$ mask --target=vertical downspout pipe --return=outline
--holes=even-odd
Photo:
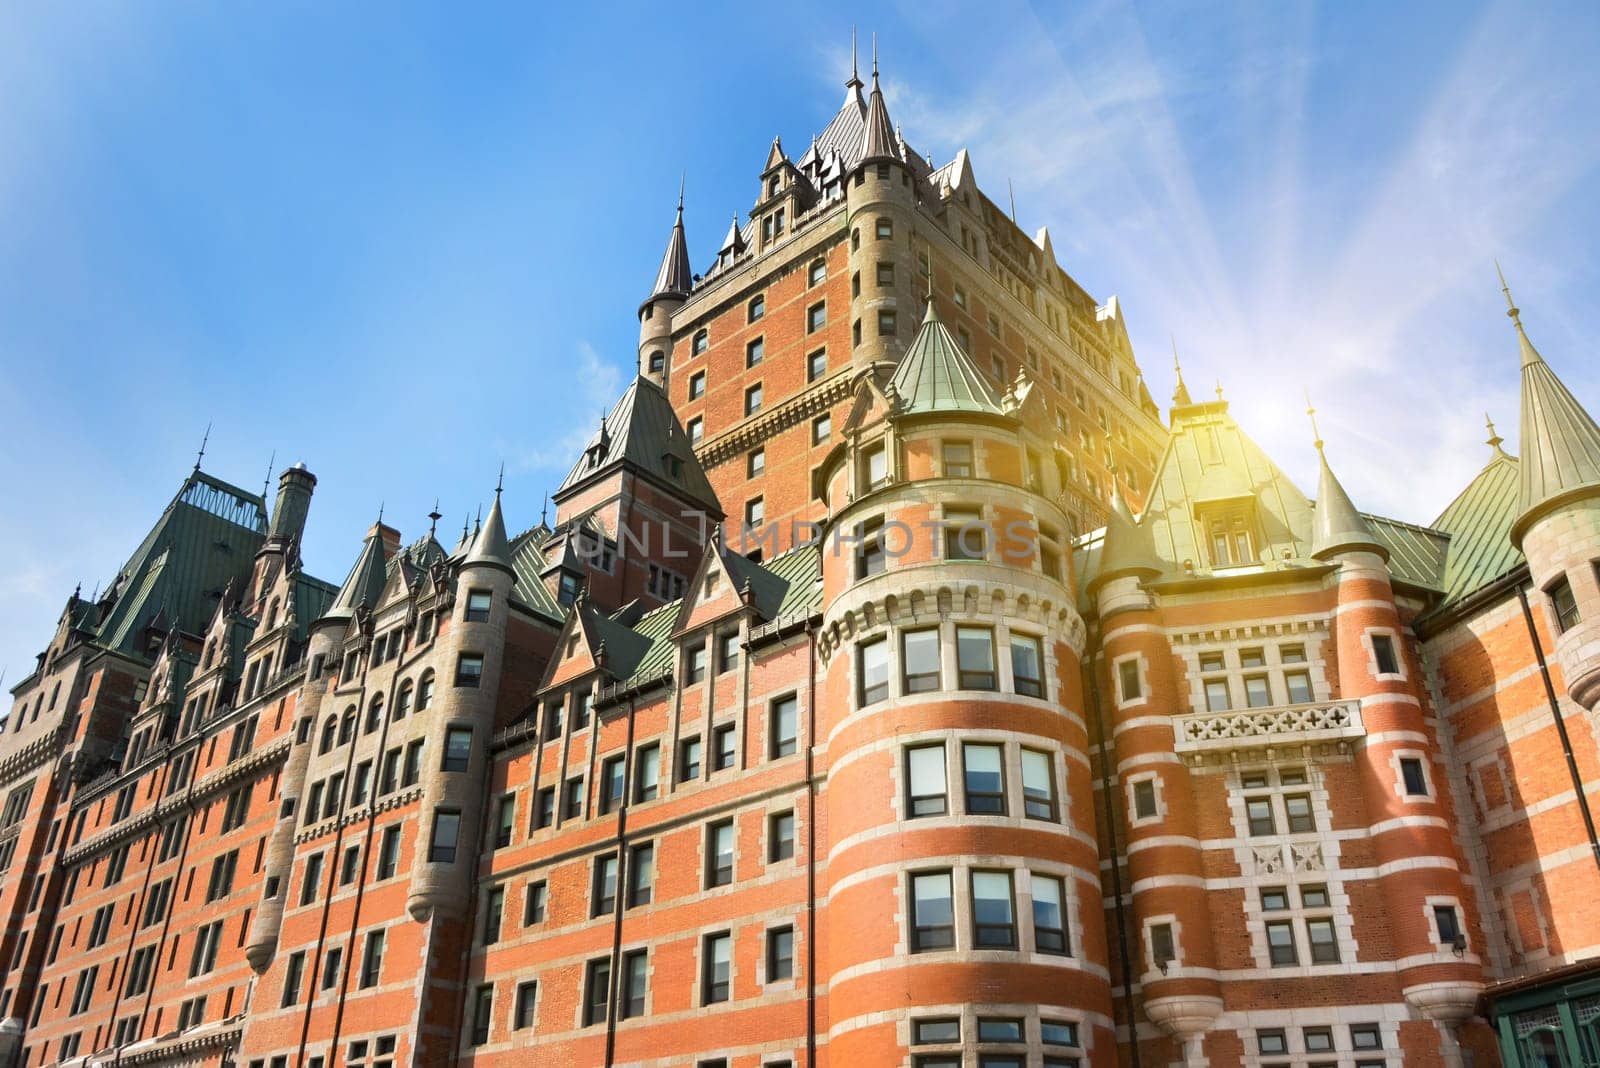
[[[1118,840],[1115,824],[1117,795],[1112,773],[1112,742],[1105,729],[1097,676],[1092,657],[1085,667],[1086,688],[1101,745],[1102,783],[1106,821],[1106,839],[1111,866],[1113,890],[1113,909],[1116,922],[1124,1001],[1128,1017],[1130,1054],[1132,1068],[1142,1068],[1132,988],[1130,957],[1123,901],[1123,889]]]

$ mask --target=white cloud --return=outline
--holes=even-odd
[[[577,344],[576,359],[572,380],[580,384],[577,408],[569,413],[568,420],[547,432],[535,436],[543,444],[518,454],[518,463],[522,470],[566,472],[576,461],[598,428],[602,415],[609,414],[624,388],[624,375],[617,365],[603,360],[590,342],[581,341]]]

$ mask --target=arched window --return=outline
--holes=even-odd
[[[345,712],[341,720],[339,734],[339,743],[344,744],[352,741],[355,735],[358,714],[356,706],[352,705]]]
[[[665,358],[663,352],[659,350],[655,350],[650,353],[648,360],[648,367],[650,372],[655,373],[660,373],[664,370]]]
[[[391,713],[392,720],[397,721],[402,720],[410,712],[413,696],[413,683],[407,679],[401,686]]]
[[[274,598],[271,602],[266,617],[265,630],[272,630],[277,624],[280,603],[278,599]]]
[[[212,666],[215,653],[215,639],[211,639],[206,644],[203,656],[202,667],[208,669]]]
[[[418,686],[416,707],[419,712],[428,708],[433,700],[434,686],[434,672],[428,671],[422,677]]]
[[[694,335],[692,343],[692,355],[697,356],[707,352],[709,341],[708,330],[702,329]]]
[[[364,728],[364,733],[370,734],[376,731],[382,723],[384,702],[381,693],[374,696],[369,705]]]
[[[764,316],[765,306],[764,294],[758,294],[749,301],[747,305],[747,322],[753,323],[760,319]]]
[[[337,741],[338,723],[337,717],[330,715],[324,724],[319,747],[319,754],[325,754],[331,751]]]

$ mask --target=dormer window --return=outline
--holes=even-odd
[[[578,576],[570,573],[563,573],[560,578],[558,589],[558,602],[565,607],[574,603],[581,588],[581,581]]]
[[[1256,558],[1248,515],[1242,509],[1212,514],[1204,518],[1213,567],[1217,568],[1242,565],[1254,562]]]
[[[663,454],[662,461],[663,470],[671,480],[678,481],[682,480],[684,464],[682,458],[669,454]]]
[[[774,176],[769,180],[768,187],[768,197],[776,196],[780,187],[780,181],[778,176]]]

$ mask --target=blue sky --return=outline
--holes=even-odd
[[[510,523],[526,526],[634,365],[635,311],[663,250],[680,172],[688,171],[687,224],[697,266],[710,259],[733,211],[749,207],[772,135],[798,151],[840,105],[851,23],[878,34],[890,111],[910,142],[942,163],[967,145],[980,182],[998,198],[1011,178],[1023,228],[1049,225],[1060,263],[1101,299],[1117,293],[1158,400],[1171,393],[1170,334],[1197,392],[1220,376],[1237,417],[1306,488],[1315,485],[1301,390],[1311,390],[1334,464],[1361,507],[1427,522],[1486,459],[1481,411],[1491,410],[1515,448],[1517,365],[1491,258],[1503,261],[1535,342],[1583,401],[1599,408],[1600,234],[1600,7],[1477,3],[1436,4],[1142,4],[808,6],[804,17],[773,6],[415,5],[8,4],[0,8],[0,658],[12,683],[28,672],[73,584],[107,581],[181,482],[209,421],[208,471],[254,489],[276,462],[305,461],[320,478],[304,553],[311,572],[341,580],[381,502],[409,539],[438,496],[448,532],[489,493],[504,459]]]

